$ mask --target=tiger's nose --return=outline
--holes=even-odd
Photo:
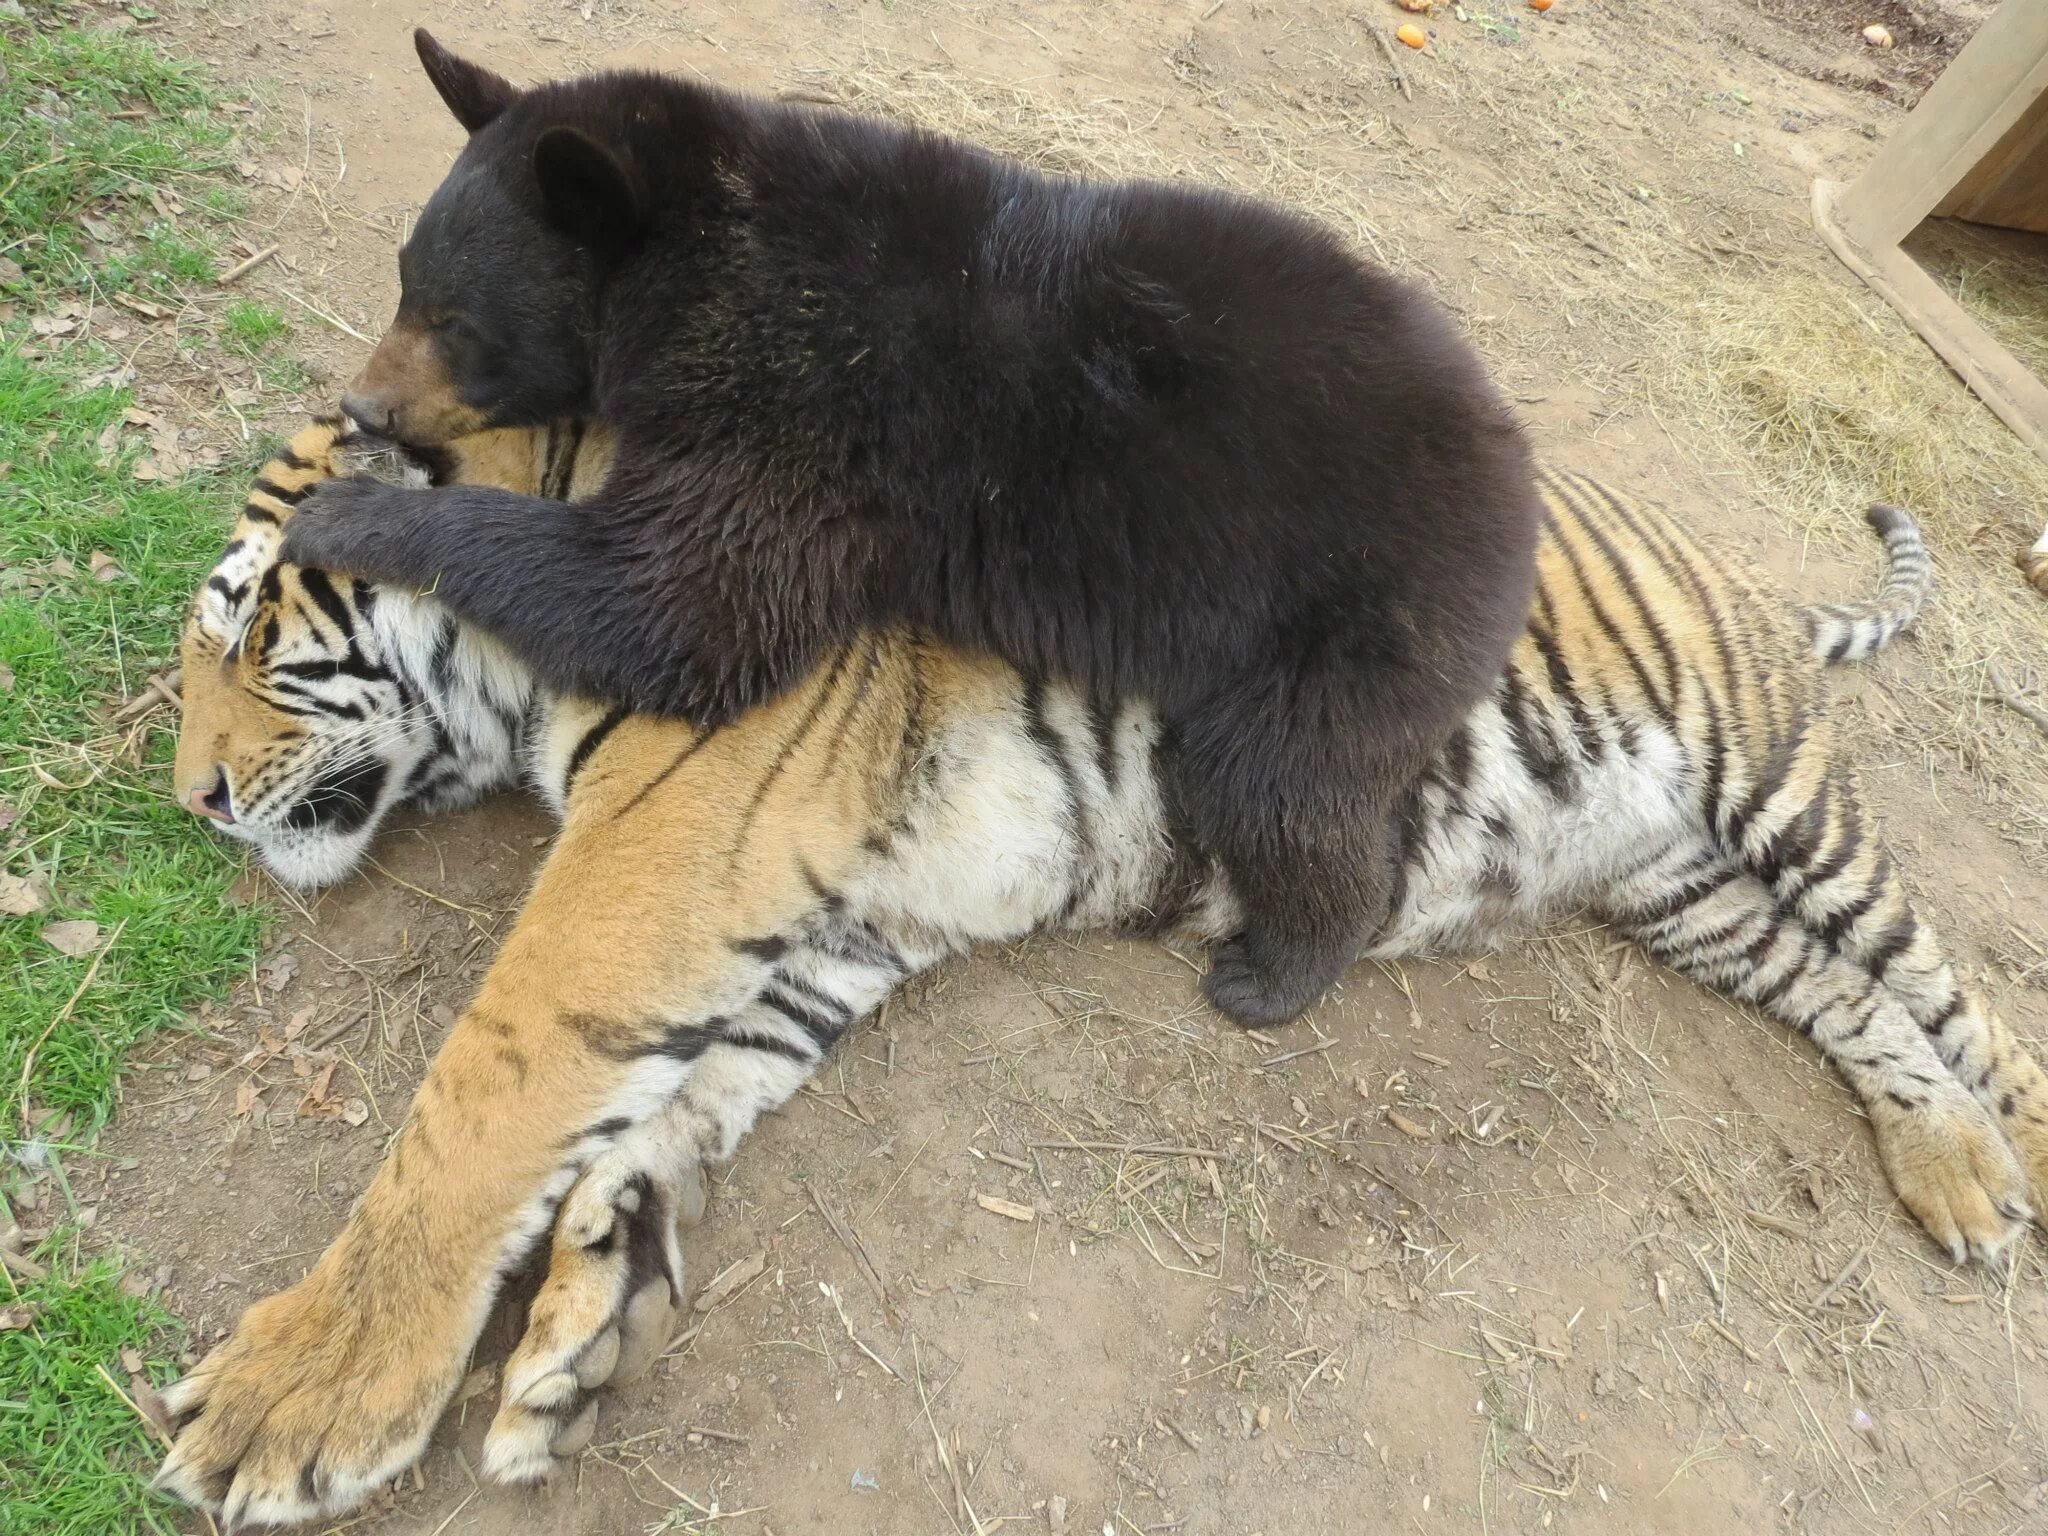
[[[189,791],[183,803],[185,809],[195,815],[227,825],[235,824],[230,785],[224,769],[217,767],[214,782],[210,789],[196,787]]]

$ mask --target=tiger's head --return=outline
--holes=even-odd
[[[517,778],[534,686],[524,667],[488,638],[459,624],[431,598],[281,562],[277,551],[293,508],[321,479],[363,473],[414,487],[456,482],[489,484],[529,494],[584,496],[600,481],[610,446],[599,434],[570,426],[483,432],[421,456],[332,417],[305,427],[260,473],[225,550],[192,601],[181,642],[183,713],[174,766],[173,795],[181,806],[249,845],[277,877],[297,887],[332,883],[356,867],[385,815],[404,803],[435,810],[462,804]]]

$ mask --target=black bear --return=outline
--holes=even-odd
[[[1471,707],[1492,689],[1528,611],[1540,508],[1526,444],[1475,352],[1424,293],[1362,262],[1330,232],[1283,209],[1198,186],[1058,178],[952,139],[835,111],[769,102],[647,73],[609,73],[520,89],[416,34],[426,72],[471,138],[403,245],[398,315],[343,403],[367,425],[423,447],[478,428],[594,416],[617,430],[617,463],[597,500],[578,507],[473,487],[407,491],[364,480],[323,485],[289,526],[286,559],[419,586],[500,637],[551,685],[716,725],[785,689],[862,628],[896,622],[1109,692],[1152,698],[1169,728],[1184,833],[1225,868],[1244,904],[1243,930],[1213,954],[1205,995],[1240,1024],[1278,1024],[1310,1006],[1388,915],[1402,803]]]

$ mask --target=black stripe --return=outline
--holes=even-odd
[[[622,817],[635,809],[666,781],[715,734],[712,730],[700,727],[693,732],[692,738],[656,776],[643,786],[616,815]]]
[[[649,1055],[663,1055],[684,1063],[696,1061],[714,1044],[718,1042],[728,1021],[721,1017],[715,1017],[702,1024],[675,1024],[667,1026],[654,1042],[628,1054],[628,1058]],[[617,1054],[601,1044],[595,1047],[603,1053],[611,1055]]]
[[[288,468],[297,471],[305,471],[315,468],[314,462],[297,453],[289,444],[280,447],[272,457],[275,462],[281,463]]]
[[[1026,678],[1021,703],[1027,736],[1039,753],[1055,771],[1061,783],[1064,822],[1074,828],[1077,835],[1078,867],[1083,873],[1093,867],[1092,840],[1086,821],[1081,787],[1064,740],[1052,726],[1045,712],[1046,679],[1035,672]],[[1070,892],[1069,907],[1079,900],[1081,891]]]
[[[308,681],[330,680],[337,677],[346,677],[368,682],[390,681],[393,675],[380,664],[370,661],[353,645],[342,658],[317,661],[274,663],[272,669],[275,675]]]
[[[862,668],[851,689],[846,703],[834,724],[818,764],[816,776],[821,782],[833,771],[843,744],[856,715],[872,693],[873,683],[881,662],[881,640],[871,637],[865,644]]]
[[[301,568],[299,572],[299,586],[346,639],[353,639],[356,625],[347,604],[336,589],[327,574],[317,569]]]
[[[1644,664],[1624,638],[1620,629],[1593,591],[1584,567],[1567,540],[1559,538],[1557,548],[1570,570],[1582,598],[1601,630],[1621,654],[1634,674],[1640,689],[1652,709],[1667,726],[1676,729],[1676,719],[1673,709],[1658,693]]]
[[[1873,974],[1881,979],[1894,961],[1900,957],[1916,938],[1919,931],[1917,921],[1910,911],[1901,916],[1872,948],[1863,957],[1864,963]]]
[[[1796,963],[1779,979],[1768,984],[1757,997],[1758,1006],[1773,1010],[1793,988],[1810,970],[1814,960],[1819,953],[1817,948],[1809,943],[1803,946]]]
[[[245,520],[277,526],[281,524],[277,515],[267,508],[249,501],[243,507],[241,516]]]
[[[846,904],[844,896],[823,883],[807,859],[799,858],[798,864],[800,874],[814,898],[828,915],[835,915],[844,910]]]
[[[1597,482],[1574,476],[1577,488],[1603,505],[1639,538],[1663,570],[1690,595],[1696,612],[1705,622],[1721,668],[1720,680],[1733,704],[1737,667],[1722,602],[1707,585],[1700,570],[1701,551],[1680,544],[1667,520],[1652,508],[1629,502]],[[1727,727],[1713,688],[1701,677],[1701,700],[1704,710],[1707,747],[1702,802],[1718,830],[1721,824],[1721,798],[1728,757]],[[1624,722],[1624,731],[1632,737],[1632,723]],[[1631,739],[1624,742],[1632,755],[1635,749]]]
[[[843,1026],[823,1011],[791,993],[785,985],[773,982],[760,993],[759,1002],[798,1026],[813,1041],[822,1055],[835,1042]]]
[[[584,732],[569,757],[562,780],[562,791],[565,796],[593,753],[631,712],[627,706],[614,706]]]
[[[1627,914],[1629,921],[1653,925],[1665,922],[1723,889],[1742,873],[1734,866],[1723,866],[1705,879],[1687,878],[1684,884],[1659,896],[1651,903]],[[1690,876],[1690,868],[1682,874]]]
[[[1827,915],[1821,922],[1816,934],[1821,941],[1832,946],[1838,946],[1849,930],[1873,909],[1885,894],[1883,882],[1873,879],[1853,902]]]
[[[1945,1032],[1947,1025],[1961,1013],[1966,1005],[1965,995],[1958,989],[1952,993],[1948,1001],[1939,1012],[1922,1023],[1923,1031],[1932,1036],[1938,1036]]]
[[[1769,807],[1771,802],[1783,789],[1791,774],[1801,761],[1801,752],[1813,723],[1811,715],[1802,709],[1794,723],[1790,739],[1774,752],[1766,772],[1753,789],[1744,806],[1732,816],[1728,829],[1738,838],[1744,837],[1748,827]]]
[[[1529,776],[1541,784],[1558,800],[1564,800],[1570,792],[1572,777],[1569,764],[1555,753],[1549,734],[1535,717],[1533,702],[1516,665],[1511,660],[1502,673],[1502,686],[1504,691],[1503,714],[1508,727],[1510,742]]]
[[[1646,600],[1632,562],[1626,558],[1596,519],[1588,518],[1581,524],[1597,546],[1636,612],[1665,666],[1671,702],[1675,708],[1681,681],[1681,671],[1675,650],[1655,608]],[[1614,510],[1614,500],[1595,484],[1588,482],[1596,495]]]
[[[803,1050],[792,1042],[782,1037],[757,1032],[738,1026],[729,1026],[721,1037],[721,1043],[781,1056],[808,1067],[816,1063],[817,1055]]]
[[[1447,795],[1446,819],[1466,815],[1466,799],[1472,776],[1474,756],[1470,722],[1462,720],[1446,741],[1429,773]]]
[[[294,685],[275,685],[264,701],[281,712],[303,718],[314,717],[361,721],[366,718],[365,710],[353,702],[327,699]]]
[[[746,807],[736,823],[727,852],[728,865],[735,863],[761,807],[790,762],[816,725],[847,666],[851,648],[842,647],[837,652],[800,718],[784,738],[773,761],[757,783]]]
[[[861,922],[846,928],[829,929],[811,940],[814,947],[841,961],[860,964],[898,976],[906,974],[909,969],[900,952],[867,923]]]
[[[253,484],[255,491],[269,496],[289,506],[295,506],[306,497],[315,486],[310,485],[296,489],[287,489],[266,476],[260,475]]]
[[[550,499],[566,500],[574,475],[586,429],[584,423],[578,419],[567,426],[550,428],[546,446],[546,460],[539,494]]]
[[[1554,695],[1565,702],[1571,716],[1574,732],[1588,760],[1596,764],[1604,756],[1606,745],[1572,677],[1557,637],[1555,616],[1548,594],[1539,590],[1537,597],[1537,622],[1528,630],[1544,664],[1547,678]]]

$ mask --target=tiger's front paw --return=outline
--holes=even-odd
[[[704,1202],[701,1167],[692,1155],[685,1160],[639,1158],[623,1147],[599,1159],[583,1174],[562,1205],[553,1233],[545,1278],[530,1307],[525,1329],[505,1369],[502,1403],[486,1437],[482,1464],[486,1475],[503,1482],[537,1482],[559,1459],[581,1451],[592,1437],[600,1388],[629,1381],[649,1368],[674,1330],[684,1293],[679,1229],[701,1218]]]
[[[156,1480],[157,1487],[221,1516],[230,1530],[252,1524],[288,1524],[346,1512],[416,1460],[459,1378],[466,1338],[459,1319],[444,1316],[434,1297],[375,1295],[347,1284],[348,1266],[323,1263],[305,1281],[248,1309],[228,1340],[164,1395],[167,1405],[183,1422]]]
[[[2026,1173],[1990,1115],[1960,1087],[1909,1107],[1881,1097],[1868,1105],[1882,1160],[1896,1192],[1933,1238],[1958,1263],[1974,1260],[1995,1265],[2032,1216]]]

